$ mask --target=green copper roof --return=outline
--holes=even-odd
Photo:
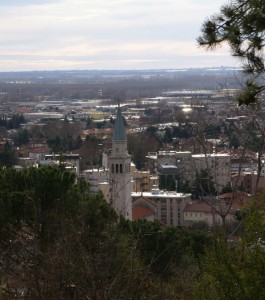
[[[125,141],[127,140],[126,135],[125,126],[124,128],[124,123],[121,111],[120,105],[118,103],[117,115],[115,123],[113,138],[113,140]]]

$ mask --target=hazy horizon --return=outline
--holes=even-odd
[[[128,72],[137,73],[137,72],[141,73],[168,73],[168,74],[172,73],[183,72],[183,73],[188,72],[195,72],[200,70],[213,71],[239,71],[243,70],[243,68],[239,66],[240,67],[230,66],[225,66],[220,66],[199,67],[181,68],[163,68],[133,69],[134,68],[128,69],[74,69],[59,69],[41,70],[35,69],[37,70],[23,70],[1,71],[0,69],[0,74],[3,73],[28,73],[33,72],[31,73],[46,72],[78,72],[105,73],[103,72],[109,73],[113,72],[120,73],[124,73]]]
[[[18,71],[83,70],[131,70],[201,68],[226,66],[237,67],[237,62],[229,53],[226,47],[210,53],[197,46],[196,39],[200,34],[200,29],[204,20],[219,11],[220,6],[224,4],[225,0],[203,0],[199,2],[195,0],[166,0],[162,2],[157,0],[66,0],[10,0],[0,0],[2,11],[0,33],[1,38],[0,53],[0,72]]]

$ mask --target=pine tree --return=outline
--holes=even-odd
[[[230,47],[232,55],[240,59],[245,73],[248,75],[246,83],[244,88],[237,98],[239,105],[245,104],[246,105],[259,103],[261,92],[265,89],[265,85],[264,81],[261,77],[265,69],[263,52],[265,37],[264,39],[265,29],[265,2],[262,0],[236,0],[230,2],[230,3],[222,6],[219,13],[209,18],[203,23],[202,30],[202,34],[197,40],[200,46],[204,47],[211,50],[222,44],[227,43]]]

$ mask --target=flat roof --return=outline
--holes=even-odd
[[[191,194],[177,193],[177,192],[154,190],[156,191],[146,192],[132,192],[131,195],[133,198],[137,198],[141,196],[148,198],[187,198],[191,196]]]
[[[230,154],[222,153],[212,153],[210,154],[194,154],[191,156],[196,158],[197,157],[230,157]]]

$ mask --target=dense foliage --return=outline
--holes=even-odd
[[[24,117],[22,116],[24,115],[14,115],[9,119],[5,117],[0,117],[0,126],[6,127],[8,129],[17,129],[21,127],[21,123],[22,124],[26,122]]]
[[[217,236],[212,247],[207,250],[207,254],[203,258],[201,266],[201,273],[196,280],[195,288],[196,292],[196,299],[254,299],[265,299],[264,273],[265,263],[265,242],[264,218],[265,214],[264,196],[260,196],[245,210],[242,217],[244,222],[245,229],[239,240],[229,242],[221,235]]]
[[[163,228],[161,224],[144,221],[130,222],[119,218],[113,210],[100,195],[92,195],[89,191],[89,186],[83,181],[76,181],[75,175],[65,170],[62,165],[57,168],[53,167],[30,168],[19,171],[11,168],[0,169],[0,276],[2,283],[2,293],[3,299],[16,297],[23,294],[25,299],[71,299],[75,297],[83,299],[161,299],[165,297],[169,299],[183,299],[190,296],[192,279],[198,271],[198,258],[203,255],[205,246],[209,244],[211,239],[205,233],[172,228]]]
[[[4,146],[1,148],[0,149],[0,167],[3,166],[11,167],[12,166],[16,164],[17,160],[17,156],[13,147],[7,142],[6,142]]]
[[[23,299],[215,299],[263,299],[265,295],[264,288],[264,271],[265,264],[264,197],[260,195],[241,215],[241,236],[232,242],[223,233],[211,234],[200,231],[170,227],[165,228],[159,223],[142,220],[131,222],[120,218],[100,194],[91,194],[88,185],[83,181],[77,181],[74,174],[60,167],[52,167],[30,168],[19,171],[11,168],[0,169],[0,259],[1,299],[11,299],[19,296]]]

